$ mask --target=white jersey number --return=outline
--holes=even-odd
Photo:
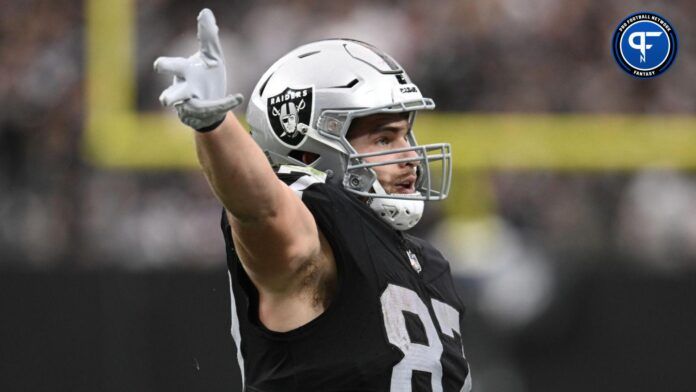
[[[397,285],[389,284],[381,297],[381,303],[387,335],[390,343],[398,347],[404,353],[404,357],[393,369],[391,380],[391,391],[411,391],[411,378],[414,370],[427,372],[431,374],[431,391],[436,392],[442,392],[442,366],[440,361],[443,350],[442,344],[433,321],[426,305],[414,291]],[[459,324],[459,312],[449,304],[432,299],[432,307],[441,331],[452,338],[455,332],[461,336]],[[404,311],[417,315],[423,326],[427,337],[428,345],[411,342],[406,326]],[[470,387],[470,376],[468,375],[463,391],[468,391]]]

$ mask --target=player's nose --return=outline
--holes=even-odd
[[[416,150],[410,149],[412,150],[407,150],[400,153],[399,155],[399,159],[411,159],[413,160],[408,160],[401,163],[400,165],[403,166],[415,166],[418,164],[419,160],[419,155]]]

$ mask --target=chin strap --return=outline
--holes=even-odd
[[[368,204],[378,215],[382,219],[395,229],[402,231],[410,229],[416,225],[422,217],[424,206],[424,201],[420,200],[395,199],[380,197],[375,197],[370,199]],[[373,187],[375,194],[382,195],[388,195],[378,180],[374,180]]]

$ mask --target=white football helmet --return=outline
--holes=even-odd
[[[396,229],[403,230],[414,227],[422,213],[424,200],[441,200],[446,198],[450,187],[452,171],[450,145],[446,143],[419,146],[410,128],[407,136],[410,147],[366,154],[359,154],[345,137],[353,119],[378,113],[409,113],[409,127],[413,126],[416,110],[433,110],[435,105],[432,99],[424,98],[398,63],[388,55],[376,48],[363,42],[345,39],[331,39],[314,42],[297,48],[276,61],[263,75],[252,92],[247,111],[247,117],[252,136],[264,151],[273,166],[287,165],[310,166],[327,174],[327,181],[339,182],[347,191],[368,198],[368,204],[386,221]],[[379,184],[373,167],[394,164],[417,161],[418,177],[415,194],[387,194]],[[381,162],[366,162],[364,158],[407,152],[415,151],[419,157],[399,158]],[[314,153],[319,157],[308,165],[301,160],[302,152]],[[430,170],[434,162],[438,162],[438,171]]]

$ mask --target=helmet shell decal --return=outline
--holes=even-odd
[[[313,117],[313,98],[314,86],[302,88],[294,88],[288,87],[281,93],[267,99],[267,117],[271,128],[279,139],[284,143],[293,147],[298,146],[304,139]]]

